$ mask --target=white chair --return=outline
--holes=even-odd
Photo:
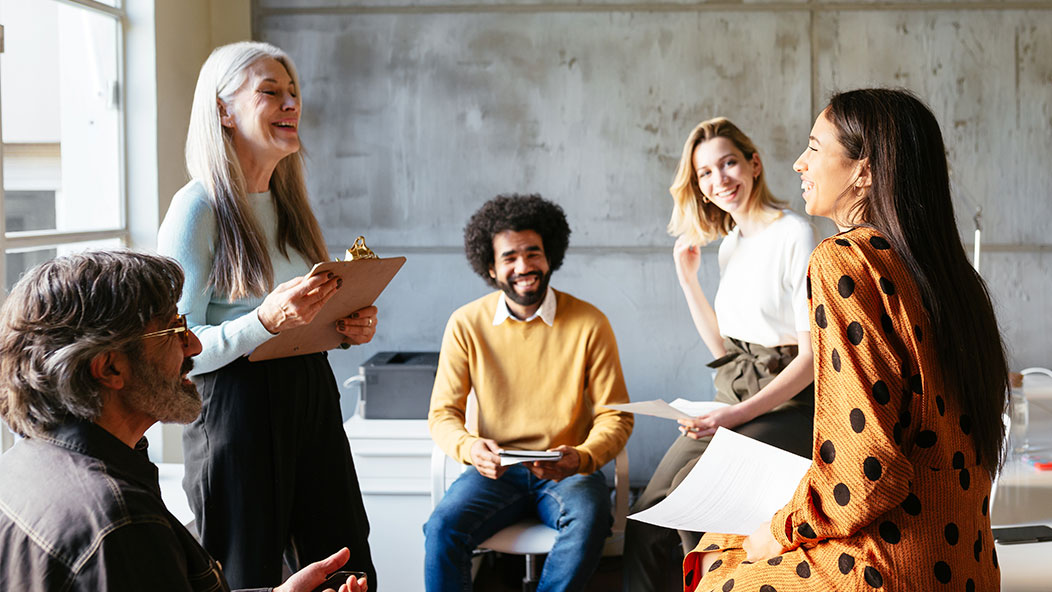
[[[497,532],[479,545],[478,550],[525,556],[526,566],[523,582],[523,592],[529,592],[535,589],[537,578],[537,557],[548,554],[553,547],[557,531],[543,524],[535,516],[522,520]],[[612,509],[614,521],[611,534],[604,543],[603,556],[620,556],[623,552],[624,534],[628,511],[629,477],[627,449],[622,449],[615,459],[615,497]],[[436,444],[433,448],[431,463],[431,492],[432,508],[437,507],[447,488],[467,468],[448,456]],[[477,403],[472,392],[467,400],[466,423],[472,433],[476,433]]]

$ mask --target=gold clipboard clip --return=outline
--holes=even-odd
[[[363,259],[378,259],[378,256],[366,245],[364,236],[358,236],[357,238],[350,248],[346,250],[345,257],[345,261],[349,261]]]

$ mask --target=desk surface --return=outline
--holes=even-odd
[[[1036,470],[1029,459],[1010,456],[999,478],[991,516],[994,525],[1042,523],[1052,525],[1052,471]],[[1002,579],[1002,592],[1048,592],[1052,587],[1052,542],[1009,545],[996,544]],[[1052,459],[1052,377],[1028,375],[1024,384],[1030,407],[1029,439],[1034,456]]]

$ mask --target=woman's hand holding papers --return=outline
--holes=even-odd
[[[492,479],[496,479],[500,477],[507,468],[502,466],[499,454],[501,449],[497,442],[491,439],[480,439],[472,445],[470,451],[471,463],[480,475]]]
[[[677,420],[680,425],[679,429],[682,435],[696,440],[713,435],[719,426],[730,429],[747,422],[750,418],[746,418],[738,405],[728,405],[693,418]]]
[[[782,551],[782,547],[776,540],[771,532],[771,526],[770,522],[765,522],[750,535],[744,539],[743,548],[747,554],[747,560],[755,563],[779,555]]]

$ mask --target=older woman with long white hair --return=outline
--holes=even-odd
[[[159,232],[158,251],[179,260],[187,273],[179,306],[203,347],[191,375],[204,400],[203,414],[184,431],[185,487],[203,545],[222,565],[229,583],[235,588],[273,586],[281,581],[283,555],[293,568],[318,560],[345,546],[352,552],[346,568],[366,572],[371,589],[376,590],[376,579],[367,539],[369,527],[341,415],[337,385],[324,352],[251,363],[246,356],[274,335],[311,322],[325,302],[340,288],[341,280],[330,275],[305,276],[314,263],[330,259],[306,191],[298,126],[301,114],[300,86],[295,65],[285,52],[267,43],[243,42],[216,48],[202,67],[195,92],[186,147],[186,163],[192,180],[176,194]],[[377,311],[371,306],[336,322],[347,344],[365,344],[375,335]]]

